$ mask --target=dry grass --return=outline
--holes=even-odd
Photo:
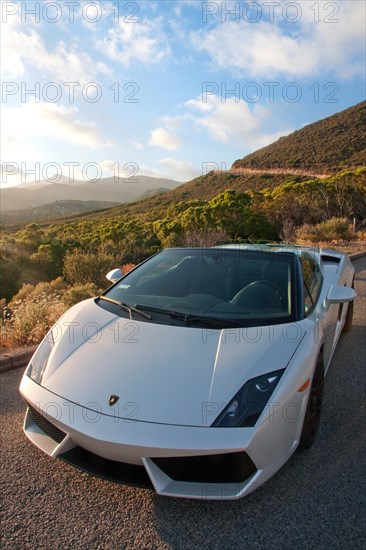
[[[49,283],[40,283],[36,285],[25,284],[18,293],[8,304],[2,303],[0,323],[0,347],[10,349],[21,346],[27,346],[38,344],[48,331],[65,311],[74,304],[84,299],[97,295],[100,291],[95,285],[90,284],[70,286],[61,277]]]
[[[72,285],[68,284],[63,278],[59,277],[53,281],[40,283],[36,285],[25,284],[7,305],[4,298],[0,304],[0,352],[5,350],[38,344],[63,313],[69,308],[80,301],[96,296],[103,291],[93,282],[83,282]],[[123,275],[127,273],[134,268],[134,264],[130,263],[122,266]]]
[[[27,346],[39,343],[47,332],[62,314],[66,311],[67,307],[62,300],[63,295],[67,287],[60,277],[50,283],[41,283],[35,286],[28,284],[24,285],[17,295],[3,308],[0,329],[0,345],[10,348],[18,346]]]

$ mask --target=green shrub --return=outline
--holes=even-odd
[[[74,284],[82,284],[92,283],[99,288],[106,288],[108,285],[105,275],[112,269],[118,266],[118,263],[115,258],[114,255],[99,251],[94,253],[88,252],[78,249],[67,252],[64,259],[64,275],[67,281]]]

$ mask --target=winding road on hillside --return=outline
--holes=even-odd
[[[241,167],[239,168],[232,168],[229,170],[216,170],[213,172],[221,174],[224,173],[229,173],[239,175],[253,174],[257,175],[266,174],[271,174],[275,175],[282,174],[286,174],[294,176],[312,177],[313,178],[324,179],[332,175],[330,172],[326,173],[318,174],[311,171],[307,171],[295,169],[278,168],[274,168],[262,169]]]
[[[322,420],[316,444],[311,451],[296,452],[280,472],[254,493],[239,501],[216,502],[183,500],[160,497],[149,491],[113,484],[87,475],[58,460],[53,461],[30,444],[22,433],[22,423],[25,409],[17,390],[23,371],[15,370],[1,375],[1,492],[3,500],[3,514],[1,527],[2,549],[43,549],[130,549],[266,549],[356,549],[364,547],[366,535],[365,496],[366,462],[365,407],[366,257],[355,261],[357,297],[353,330],[341,338],[327,378]]]

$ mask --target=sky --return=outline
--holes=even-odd
[[[234,161],[308,124],[336,113],[365,99],[365,2],[361,0],[315,1],[250,1],[202,2],[198,0],[100,1],[1,1],[1,187],[42,180],[58,182],[63,174],[71,182],[75,179],[98,181],[101,177],[146,175],[186,181],[215,169],[229,169]]]

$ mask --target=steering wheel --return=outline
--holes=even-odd
[[[273,289],[279,298],[281,302],[285,302],[285,296],[283,292],[278,285],[270,281],[264,280],[258,281],[260,283],[263,285],[264,285]]]
[[[259,280],[251,283],[242,289],[232,298],[231,303],[235,305],[239,305],[240,298],[248,292],[248,289],[252,289],[254,286],[258,287],[260,286],[268,288],[272,290],[276,295],[281,303],[281,304],[285,304],[285,297],[281,289],[275,284],[269,281],[265,280]]]

